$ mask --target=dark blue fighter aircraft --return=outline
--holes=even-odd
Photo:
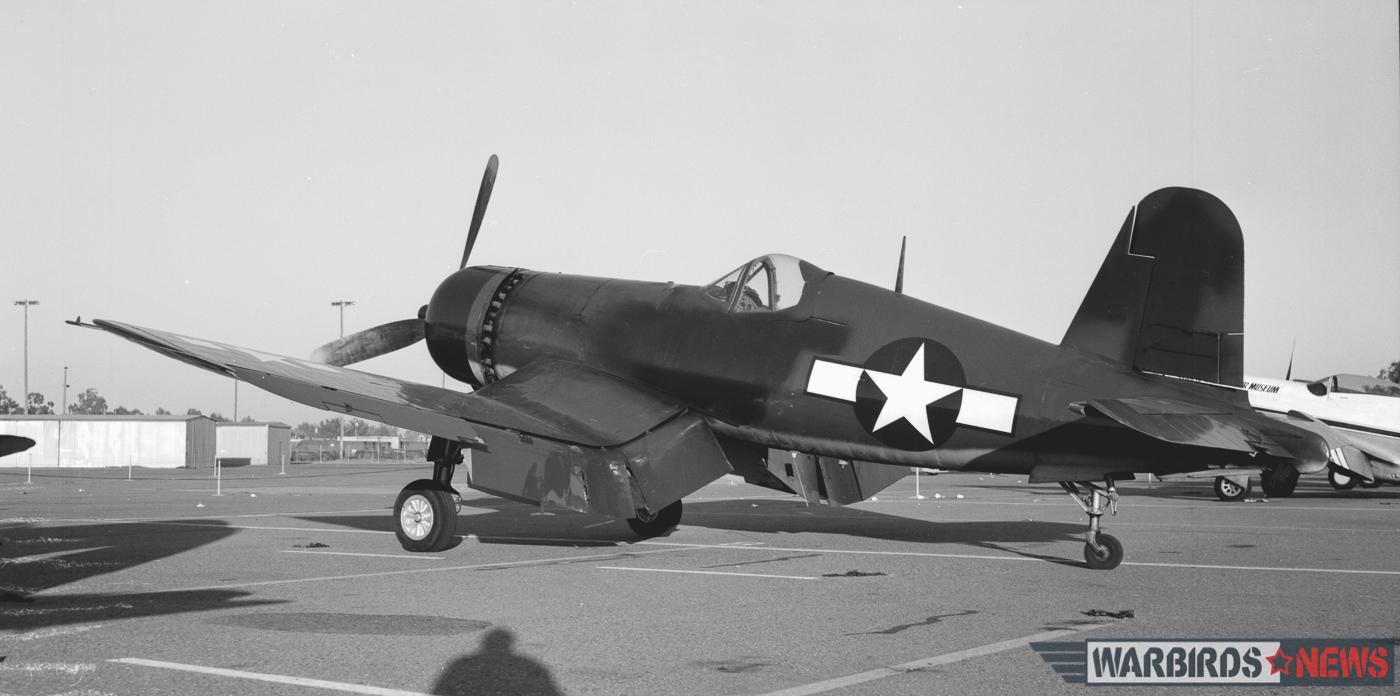
[[[463,460],[467,486],[506,498],[625,519],[643,538],[667,533],[681,520],[683,497],[730,472],[754,484],[842,503],[863,500],[917,466],[1026,475],[1032,483],[1059,483],[1091,519],[1083,555],[1090,568],[1115,568],[1124,557],[1120,541],[1100,531],[1100,517],[1118,504],[1115,483],[1140,473],[1169,474],[1252,465],[1278,491],[1328,464],[1328,443],[1319,433],[1253,412],[1243,388],[1243,242],[1237,219],[1221,201],[1202,191],[1171,187],[1150,194],[1129,212],[1074,320],[1058,345],[776,254],[756,258],[706,286],[598,278],[467,264],[496,175],[493,156],[479,194],[460,269],[444,280],[417,317],[377,327],[326,345],[307,361],[100,319],[94,325],[183,362],[247,382],[296,402],[430,434],[433,476],[407,484],[394,505],[398,539],[407,550],[436,552],[452,545],[456,522],[454,473]],[[472,393],[408,382],[342,367],[425,339],[433,361],[448,374],[475,387]],[[770,450],[787,450],[796,456],[769,457]]]

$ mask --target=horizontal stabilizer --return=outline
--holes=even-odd
[[[1334,445],[1335,432],[1320,430],[1308,421],[1278,420],[1249,411],[1233,411],[1229,408],[1156,397],[1131,397],[1112,399],[1095,399],[1070,405],[1085,415],[1106,417],[1145,435],[1170,443],[1288,459],[1300,473],[1311,473],[1323,469],[1329,460],[1329,451]],[[1328,427],[1317,422],[1324,430]]]

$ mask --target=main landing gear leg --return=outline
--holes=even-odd
[[[396,536],[405,550],[417,552],[432,552],[447,549],[454,540],[457,515],[456,492],[450,484],[456,466],[463,460],[461,443],[434,436],[429,448],[428,459],[434,463],[433,479],[419,479],[408,484],[397,497],[394,510]]]
[[[1090,518],[1090,526],[1086,536],[1084,555],[1087,566],[1092,569],[1109,570],[1117,567],[1123,561],[1123,546],[1114,536],[1100,533],[1100,520],[1106,510],[1115,515],[1117,511],[1118,495],[1112,479],[1106,478],[1103,486],[1090,482],[1060,482],[1060,484],[1081,507]],[[1080,486],[1086,487],[1087,491],[1081,491]]]

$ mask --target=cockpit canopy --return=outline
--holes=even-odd
[[[704,288],[705,295],[721,303],[733,311],[746,312],[779,311],[797,305],[801,299],[807,278],[816,268],[794,257],[780,254],[770,254],[755,259],[737,268]]]
[[[1375,378],[1350,374],[1339,374],[1320,379],[1308,384],[1309,391],[1315,395],[1322,396],[1329,392],[1347,394],[1362,394],[1400,397],[1400,384],[1395,383]]]

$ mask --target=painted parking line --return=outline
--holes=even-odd
[[[647,568],[629,567],[598,566],[599,569],[606,570],[633,571],[665,573],[692,574],[723,576],[732,576],[756,578],[790,579],[795,580],[815,580],[819,578],[812,576],[797,576],[747,573],[713,571],[695,570]]]
[[[698,548],[849,555],[861,555],[942,558],[1052,563],[1056,561],[1024,556],[1000,556],[925,552],[806,548],[791,547],[683,544],[687,547]],[[1392,570],[1258,566],[1145,562],[1124,561],[1121,565],[1125,567],[1132,566],[1140,567],[1244,571],[1261,571],[1356,575],[1400,576],[1400,571]],[[665,542],[649,540],[637,544],[659,545],[680,544],[675,542]]]
[[[307,550],[292,550],[284,549],[279,552],[310,555],[331,555],[365,557],[392,558],[423,560],[432,560],[437,561],[446,560],[445,556],[438,555],[418,554],[383,554],[329,551]]]
[[[678,545],[674,548],[645,551],[627,551],[604,554],[595,554],[456,566],[410,569],[261,581],[233,582],[209,585],[153,590],[168,593],[197,592],[228,589],[285,585],[400,576],[425,573],[482,570],[554,565],[604,560],[613,560],[638,556],[690,550],[699,546]],[[64,587],[65,592],[80,586],[78,582]],[[64,596],[58,592],[43,596]]]
[[[136,658],[118,658],[107,661],[114,663],[159,668],[218,676],[260,681],[280,684],[323,689],[375,696],[427,696],[421,692],[418,692],[325,680],[238,670]]]
[[[809,696],[888,677],[990,655],[1027,646],[1033,642],[1053,640],[1071,635],[1101,628],[1112,624],[1104,623],[1083,626],[1071,629],[1049,631],[904,663],[889,666],[850,675],[771,692],[763,696]]]

